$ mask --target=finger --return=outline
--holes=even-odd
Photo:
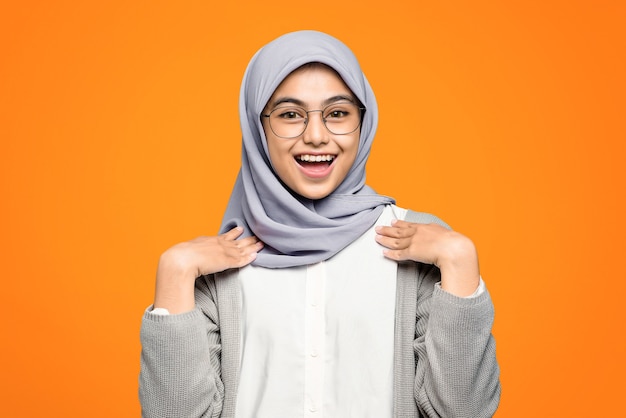
[[[221,235],[221,236],[227,240],[234,240],[241,235],[244,231],[242,227],[238,226],[234,228]]]
[[[406,228],[410,228],[414,229],[418,227],[420,225],[425,225],[423,224],[422,224],[411,222],[406,221],[398,219],[393,219],[391,222],[391,226],[394,227],[403,229]]]
[[[387,249],[383,251],[383,255],[387,258],[397,261],[402,261],[409,260],[408,253],[405,249],[399,250],[395,250]]]
[[[237,259],[241,257],[247,257],[251,253],[255,253],[259,251],[263,248],[264,244],[255,237],[248,237],[242,240],[230,241],[226,241],[222,247],[225,255],[229,257]]]
[[[392,237],[381,235],[376,235],[375,239],[378,243],[387,248],[395,250],[408,248],[411,242],[411,238],[409,237],[402,238]]]
[[[257,252],[253,252],[249,254],[248,255],[247,257],[242,259],[240,263],[237,267],[239,268],[247,265],[253,262],[257,257],[258,253]]]
[[[381,235],[396,238],[405,238],[410,237],[414,235],[416,231],[416,227],[407,227],[385,226],[380,226],[376,228],[376,232]]]
[[[229,268],[239,268],[247,265],[254,261],[257,257],[258,253],[263,247],[263,243],[259,241],[253,245],[244,250],[238,249],[241,250],[229,256],[230,260]]]
[[[250,246],[254,246],[256,243],[260,242],[258,238],[255,236],[251,236],[249,237],[243,238],[236,241],[235,242],[237,246],[237,247],[242,248]]]

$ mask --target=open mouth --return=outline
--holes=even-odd
[[[331,154],[319,155],[306,154],[302,154],[295,157],[296,161],[302,166],[306,168],[325,168],[332,164],[336,156]]]

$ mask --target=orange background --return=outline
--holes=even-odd
[[[153,1],[4,2],[0,9],[0,149],[2,324],[0,399],[3,417],[137,417],[140,413],[137,397],[140,318],[153,296],[154,273],[159,254],[173,243],[216,232],[239,165],[238,89],[247,61],[260,46],[286,32],[309,27],[335,35],[354,49],[380,101],[380,128],[368,168],[368,181],[378,192],[394,196],[401,206],[437,214],[478,244],[483,274],[496,305],[496,337],[503,389],[499,418],[524,416],[557,417],[616,416],[621,408],[626,370],[624,236],[626,229],[624,195],[626,124],[625,7],[620,1],[433,2],[411,1],[386,3],[357,1],[321,2],[173,2]]]

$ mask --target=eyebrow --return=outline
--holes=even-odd
[[[285,96],[287,97],[279,97],[273,102],[271,107],[274,108],[281,104],[286,103],[292,103],[296,105],[301,107],[306,108],[306,103],[296,98]],[[320,104],[324,107],[335,102],[344,100],[352,103],[356,102],[353,96],[349,95],[337,95],[326,99]]]

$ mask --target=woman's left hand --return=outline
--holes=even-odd
[[[452,231],[436,224],[422,224],[412,223],[401,220],[393,220],[391,226],[382,226],[376,227],[376,241],[386,248],[382,253],[388,258],[398,261],[410,260],[437,266],[441,272],[441,287],[446,291],[462,297],[471,295],[478,286],[480,278],[476,248],[471,240],[458,232]]]

